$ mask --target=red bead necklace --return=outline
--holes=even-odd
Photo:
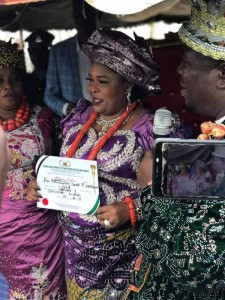
[[[107,131],[93,148],[90,153],[87,159],[90,160],[94,160],[99,152],[105,144],[113,135],[124,122],[126,119],[135,108],[138,102],[139,101],[135,101],[126,109],[115,124],[107,130]],[[67,157],[73,157],[78,147],[80,142],[89,129],[95,121],[97,117],[98,114],[94,111],[89,119],[88,119],[79,132],[77,136],[70,147],[67,152]]]
[[[0,117],[0,124],[3,130],[6,131],[10,131],[14,130],[19,127],[20,127],[24,124],[25,124],[29,117],[30,113],[30,105],[25,101],[23,101],[16,114],[16,115],[15,119],[2,120]]]

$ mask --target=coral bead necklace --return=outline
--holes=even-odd
[[[93,148],[90,153],[87,159],[90,160],[94,160],[99,152],[105,144],[113,135],[129,116],[133,111],[137,105],[138,101],[135,101],[127,108],[112,127],[110,127]],[[76,151],[79,146],[80,142],[89,129],[95,121],[98,115],[96,112],[93,112],[90,118],[86,122],[81,129],[73,142],[67,152],[67,157],[73,157]]]
[[[12,119],[4,120],[0,118],[0,124],[3,130],[6,131],[10,131],[14,130],[19,127],[20,127],[27,122],[28,119],[30,114],[30,105],[25,101],[23,101],[16,114],[16,115],[15,119]]]

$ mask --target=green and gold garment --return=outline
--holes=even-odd
[[[137,244],[140,254],[139,261],[136,265],[131,286],[131,290],[136,290],[130,293],[128,299],[149,300],[182,300],[186,299],[191,300],[220,300],[225,299],[225,200],[216,199],[210,200],[187,200],[157,199],[151,196],[151,187],[149,187],[143,192],[142,197],[144,212],[143,210],[145,220],[140,227],[137,239]]]

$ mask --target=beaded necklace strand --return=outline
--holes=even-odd
[[[107,130],[107,131],[93,148],[90,153],[87,159],[90,160],[94,160],[99,152],[105,144],[113,135],[124,122],[130,114],[135,108],[138,102],[139,101],[135,101],[125,110],[116,123],[111,127]],[[67,157],[73,157],[78,147],[80,142],[89,129],[95,121],[97,117],[98,114],[95,112],[93,112],[90,118],[83,126],[79,132],[77,136],[71,145],[67,152]]]
[[[15,119],[12,119],[4,120],[0,118],[0,124],[3,130],[6,131],[12,131],[26,123],[29,117],[30,113],[30,105],[25,101],[23,101],[16,114],[16,115]]]
[[[98,134],[99,137],[103,136],[107,131],[110,127],[111,127],[119,120],[120,116],[117,117],[109,121],[103,119],[102,115],[98,115],[95,121],[98,125],[102,126],[102,128],[100,132]]]

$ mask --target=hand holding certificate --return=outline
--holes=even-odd
[[[97,162],[95,161],[86,160],[63,157],[49,156],[43,155],[38,160],[36,165],[37,181],[42,197],[38,200],[37,206],[43,208],[53,209],[79,213],[80,214],[93,214],[98,209],[100,201],[99,192]]]

